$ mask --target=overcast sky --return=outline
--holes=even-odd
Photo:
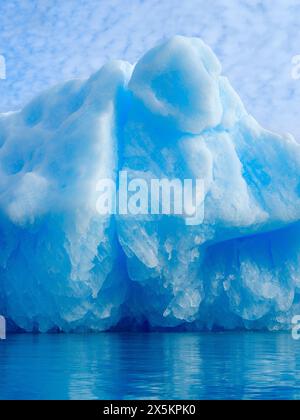
[[[120,0],[0,0],[0,53],[6,58],[7,80],[0,80],[0,112],[18,109],[41,91],[61,81],[76,77],[87,77],[109,59],[123,59],[133,63],[147,50],[163,39],[177,34],[201,37],[212,47],[223,65],[223,72],[230,80],[249,110],[265,127],[281,132],[292,132],[300,141],[300,81],[292,78],[292,57],[300,54],[300,0]]]

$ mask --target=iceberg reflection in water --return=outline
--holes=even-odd
[[[300,343],[293,340],[289,333],[208,333],[196,334],[168,333],[146,334],[104,333],[96,335],[10,335],[7,340],[0,343],[0,399],[203,399],[300,399],[300,359],[296,356],[300,349]]]

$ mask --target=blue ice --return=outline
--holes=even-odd
[[[73,80],[43,93],[20,111],[0,116],[0,314],[6,317],[9,328],[30,331],[100,331],[116,328],[207,330],[218,329],[290,329],[292,316],[300,312],[300,144],[290,135],[278,135],[262,128],[248,112],[222,71],[221,65],[211,49],[199,39],[177,36],[147,52],[135,66],[121,61],[110,62],[87,80]],[[201,178],[204,182],[204,222],[190,227],[183,218],[172,216],[129,217],[120,215],[100,217],[96,210],[97,182],[102,177],[116,179],[119,170],[127,171],[130,177],[149,178]]]

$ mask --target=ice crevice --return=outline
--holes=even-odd
[[[135,65],[120,61],[110,62],[87,80],[71,81],[53,88],[37,97],[21,111],[0,115],[0,313],[6,317],[10,328],[28,331],[98,331],[124,329],[169,330],[260,329],[279,330],[290,329],[292,316],[300,313],[300,145],[292,136],[275,134],[266,130],[248,113],[239,97],[222,73],[221,65],[211,49],[199,39],[177,36],[147,52]],[[129,215],[99,216],[96,208],[98,179],[110,178],[117,182],[119,171],[127,171],[129,178],[203,179],[205,192],[203,224],[188,226],[182,217],[155,215],[133,217]]]

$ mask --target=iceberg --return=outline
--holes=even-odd
[[[120,61],[110,62],[87,80],[77,80],[52,88],[35,99],[21,111],[0,115],[0,314],[6,316],[9,330],[40,331],[100,331],[126,329],[177,330],[256,329],[282,330],[291,328],[292,317],[300,312],[300,144],[289,134],[282,136],[263,129],[247,111],[238,95],[231,86],[212,50],[199,39],[177,36],[147,52],[135,65]],[[186,218],[173,214],[148,214],[144,215],[116,214],[99,215],[96,203],[99,198],[98,181],[106,177],[118,183],[119,171],[127,172],[129,179],[202,179],[204,216],[200,223],[188,224]]]

